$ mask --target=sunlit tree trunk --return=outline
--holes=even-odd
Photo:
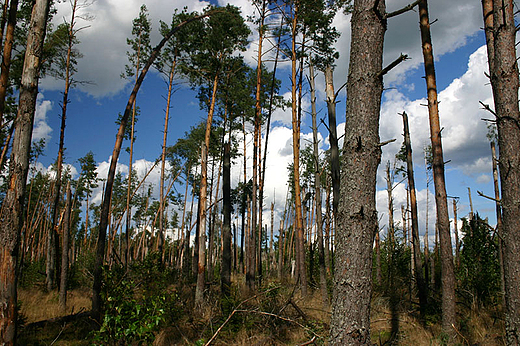
[[[16,127],[10,163],[8,188],[0,212],[0,344],[14,345],[16,339],[17,303],[17,272],[16,268],[18,258],[21,229],[23,225],[23,212],[32,134],[38,89],[39,72],[41,63],[41,57],[49,8],[49,0],[36,0],[33,4],[20,88],[18,114],[15,121]]]
[[[67,193],[67,197],[65,209],[65,213],[63,219],[63,231],[62,246],[61,269],[60,285],[59,300],[59,305],[62,312],[66,311],[67,290],[68,278],[69,256],[70,244],[69,244],[71,209],[72,199],[71,186],[69,181],[66,189]]]
[[[452,338],[455,338],[455,329],[457,325],[455,313],[455,282],[454,269],[449,220],[445,182],[444,165],[438,107],[436,81],[430,31],[430,24],[428,16],[428,5],[427,0],[423,0],[419,2],[419,9],[421,36],[428,98],[428,107],[430,123],[430,131],[433,159],[433,170],[437,216],[437,225],[439,233],[441,256],[442,306],[442,331]],[[431,276],[435,275],[432,271]]]
[[[9,74],[11,62],[11,58],[14,39],[14,34],[16,23],[18,0],[11,0],[10,2],[9,9],[6,32],[5,33],[5,38],[3,48],[3,56],[0,75],[0,127],[1,129],[4,125],[5,101],[9,84]],[[5,147],[8,148],[9,141],[6,141]],[[0,38],[0,40],[3,39],[3,32]],[[7,4],[7,0],[4,2]]]

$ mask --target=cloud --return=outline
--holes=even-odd
[[[443,139],[443,152],[445,161],[451,160],[447,167],[449,169],[459,169],[468,176],[489,172],[491,165],[489,143],[486,137],[487,130],[486,123],[480,119],[489,116],[480,107],[479,100],[492,105],[491,89],[484,74],[487,69],[487,57],[486,50],[483,46],[470,56],[466,71],[461,77],[456,79],[446,88],[438,93],[439,110]],[[398,90],[390,90],[384,94],[382,107],[380,133],[382,141],[395,138],[396,142],[384,147],[382,162],[393,160],[393,156],[397,153],[402,143],[402,122],[400,114],[405,110],[409,117],[410,131],[415,164],[422,164],[424,160],[422,149],[430,143],[429,123],[426,99],[410,100]]]
[[[43,94],[39,94],[37,98],[36,108],[33,127],[32,140],[36,142],[42,139],[47,142],[51,137],[52,132],[52,128],[48,124],[47,113],[53,108],[53,104],[50,100],[45,100]]]

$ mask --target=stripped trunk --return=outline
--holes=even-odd
[[[60,288],[59,297],[59,305],[62,312],[66,311],[67,286],[68,282],[69,253],[70,244],[69,244],[71,208],[72,197],[71,190],[70,181],[69,181],[66,188],[67,194],[67,199],[65,209],[65,213],[63,219],[63,230],[61,266]]]
[[[438,107],[436,81],[430,31],[430,24],[428,14],[428,7],[427,0],[421,0],[419,4],[420,27],[428,97],[428,107],[430,123],[430,131],[433,159],[433,170],[437,216],[437,225],[439,233],[441,256],[442,306],[442,331],[454,339],[455,336],[456,319],[455,312],[455,280],[448,211],[444,169],[444,165]]]
[[[4,127],[5,101],[9,85],[9,74],[11,62],[11,58],[14,39],[14,34],[16,23],[18,0],[12,0],[10,1],[7,25],[3,49],[3,58],[1,66],[0,79],[0,128]],[[7,148],[10,142],[6,140],[5,147]],[[3,36],[0,36],[0,40],[4,37]]]

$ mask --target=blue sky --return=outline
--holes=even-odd
[[[483,73],[487,69],[482,28],[480,3],[473,0],[439,0],[430,2],[430,20],[439,19],[432,26],[432,31],[440,105],[441,126],[445,127],[444,135],[445,160],[451,160],[446,169],[448,196],[460,196],[459,217],[469,213],[467,187],[472,188],[474,208],[495,223],[494,203],[477,196],[477,189],[493,196],[489,145],[486,138],[486,125],[479,119],[490,116],[480,109],[478,102],[492,103],[491,90]],[[89,28],[79,32],[80,50],[85,56],[79,61],[77,79],[93,83],[77,87],[71,93],[65,138],[66,162],[79,170],[77,159],[92,150],[98,163],[100,176],[105,175],[118,127],[114,123],[118,113],[124,111],[131,85],[119,77],[126,63],[126,38],[131,34],[131,20],[138,15],[140,5],[144,2],[148,7],[153,30],[152,44],[157,43],[159,38],[157,31],[159,19],[169,22],[174,8],[202,9],[206,3],[186,0],[99,0],[85,10],[94,16]],[[426,88],[424,82],[417,12],[409,12],[399,17],[390,19],[385,40],[385,65],[403,53],[412,57],[386,76],[381,115],[381,140],[397,139],[395,143],[385,146],[378,182],[378,208],[382,216],[381,227],[386,221],[386,192],[382,169],[388,160],[392,160],[402,141],[402,120],[398,113],[406,110],[410,117],[419,203],[421,233],[424,233],[426,188],[422,147],[428,143],[429,133],[425,103]],[[135,164],[141,176],[160,154],[164,119],[166,86],[161,76],[154,72],[149,74],[139,93],[137,102],[142,112],[137,126],[134,159],[139,161]],[[266,178],[266,206],[276,200],[276,226],[283,210],[287,179],[286,166],[292,159],[290,112],[276,111],[270,139]],[[38,167],[45,170],[55,159],[57,150],[61,93],[63,82],[46,79],[41,82],[40,106],[34,136],[46,138],[45,156],[39,160]],[[205,119],[205,113],[200,111],[195,94],[186,84],[180,84],[173,97],[167,145],[172,144],[195,124]],[[350,17],[338,13],[334,23],[342,35],[336,46],[340,54],[335,73],[335,84],[338,88],[346,81],[350,40]],[[403,184],[394,189],[396,220],[401,220],[400,205],[407,202]],[[320,73],[317,80],[319,117],[325,117],[323,77]],[[281,93],[289,97],[289,67],[282,64],[277,77],[283,81]],[[338,106],[338,131],[344,132],[345,96],[343,91]],[[65,2],[57,4],[58,12],[54,20],[57,24],[70,15],[69,4]],[[239,6],[245,15],[253,14],[254,9],[247,0],[233,0],[226,2]],[[310,119],[306,116],[302,125],[302,145],[311,138]],[[387,0],[388,12],[409,4],[407,0]],[[430,235],[433,228],[435,211],[432,185],[430,191]],[[246,60],[253,66],[256,46],[253,42],[245,54]],[[119,160],[121,171],[127,173],[128,155],[122,152]],[[235,164],[233,184],[237,184],[239,173],[243,168],[241,160]],[[328,148],[325,130],[322,125],[321,150]],[[158,189],[158,170],[151,175],[150,180]],[[95,202],[100,202],[101,192],[97,191]],[[310,107],[308,96],[304,101],[304,107]],[[266,208],[264,220],[268,220],[268,212]]]

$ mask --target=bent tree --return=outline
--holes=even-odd
[[[505,306],[506,345],[520,345],[520,240],[518,236],[520,228],[520,209],[518,205],[520,198],[520,129],[519,124],[520,118],[518,102],[519,72],[516,58],[515,45],[516,30],[514,16],[514,5],[512,0],[482,0],[488,53],[488,60],[495,107],[496,122],[498,133],[499,157],[499,168],[501,184],[502,224],[504,274]]]

